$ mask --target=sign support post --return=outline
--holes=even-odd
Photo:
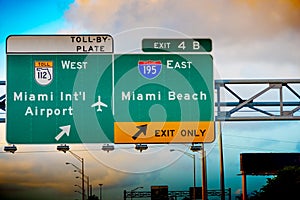
[[[221,200],[225,200],[225,186],[224,175],[224,171],[223,154],[223,147],[222,136],[221,121],[215,122],[219,125],[217,125],[219,144],[220,161],[220,182],[221,196]]]

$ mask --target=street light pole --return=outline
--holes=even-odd
[[[91,196],[92,195],[89,189],[89,175],[88,177],[85,173],[84,176],[86,178],[85,182],[87,183],[87,192],[88,196]],[[81,174],[82,173],[81,170],[82,169],[80,169],[75,165],[71,163],[65,163],[67,164],[71,164],[76,168],[78,169],[73,171],[76,172],[77,172]],[[77,177],[75,178],[79,178],[81,177]]]
[[[80,188],[82,190],[81,186],[80,186],[76,184],[73,186]]]
[[[68,162],[64,163],[67,165],[71,165],[75,168],[77,169],[73,171],[75,172],[79,172],[78,173],[82,174],[82,170],[78,167],[72,163]],[[83,194],[84,188],[81,187],[83,186],[79,186],[81,189]],[[82,178],[77,176],[76,176],[76,178]],[[87,176],[85,175],[84,175],[85,177]]]
[[[193,162],[194,170],[193,168],[194,180],[193,195],[194,199],[196,200],[196,170],[195,159],[195,155],[191,155],[193,156]]]
[[[223,154],[223,150],[222,133],[221,123],[219,120],[218,124],[219,136],[219,143],[220,159],[220,180],[221,196],[221,200],[225,200],[225,188],[224,173],[224,169]]]
[[[81,194],[83,193],[77,190],[73,191],[76,192],[80,194]]]
[[[84,175],[84,178],[87,178],[85,179],[84,180],[87,186],[86,187],[87,193],[87,197],[92,196],[92,192],[91,194],[92,189],[90,189],[89,184],[89,176]],[[74,172],[79,172],[81,175],[81,171],[74,170]],[[78,179],[80,178],[80,179],[82,178],[78,176],[74,177]]]
[[[88,196],[92,196],[92,187],[89,192],[89,190],[86,192],[88,192]],[[87,176],[87,184],[89,187],[89,176]]]
[[[206,153],[204,147],[204,143],[202,143],[202,150],[201,148],[202,156],[202,200],[207,200],[207,183],[206,168]]]
[[[196,168],[195,155],[193,154],[188,153],[179,149],[170,149],[171,152],[176,151],[177,151],[181,152],[188,156],[193,158],[193,169],[194,167],[193,172],[193,188],[194,186],[193,191],[193,195],[195,200],[196,198],[195,192],[196,184]]]
[[[193,177],[194,181],[193,179],[194,185],[194,192],[195,194],[196,182],[196,168],[195,155],[193,155],[193,168],[194,168],[193,170],[194,178]]]
[[[89,185],[88,197],[93,195],[93,189],[92,185],[93,184]]]
[[[100,187],[99,200],[102,200],[102,188],[103,184],[99,184]]]
[[[81,162],[81,168],[82,184],[82,200],[86,199],[85,198],[84,182],[84,158],[82,158],[70,150],[69,146],[65,145],[59,145],[61,146],[57,146],[57,150],[59,151],[63,151],[65,153],[68,151],[69,152],[79,161]]]
[[[82,189],[82,200],[85,200],[85,196],[84,181],[84,158],[82,158],[73,152],[69,150],[69,151],[77,160],[81,162],[81,172],[82,186],[81,185]]]

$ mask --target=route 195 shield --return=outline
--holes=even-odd
[[[43,85],[47,85],[51,83],[53,79],[53,61],[35,61],[34,64],[35,76],[35,80],[36,80],[38,84]]]
[[[162,63],[159,59],[158,61],[153,61],[150,60],[146,61],[139,61],[138,64],[139,71],[142,76],[148,79],[153,79],[159,75],[161,71],[162,67]]]

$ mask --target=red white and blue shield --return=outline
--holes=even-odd
[[[139,61],[138,63],[138,67],[140,74],[144,77],[148,79],[153,79],[157,77],[160,73],[162,68],[162,62],[160,60],[156,61],[149,60],[147,61]]]

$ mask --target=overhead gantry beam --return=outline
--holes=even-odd
[[[300,111],[300,79],[290,79],[286,80],[274,79],[268,80],[253,79],[249,80],[215,80],[215,87],[217,95],[217,102],[215,103],[216,109],[216,114],[215,121],[247,121],[280,120],[300,120],[300,112],[298,116],[298,111]],[[253,89],[252,85],[260,85],[266,87],[259,91],[258,91],[251,96],[247,98],[242,98],[238,92],[243,92],[244,94],[247,87]],[[279,99],[274,99],[274,101],[257,101],[258,98],[267,93],[275,90],[279,91],[278,92]],[[289,94],[290,92],[289,96],[293,96],[296,100],[290,101],[285,100],[283,92],[284,87]],[[231,97],[231,100],[233,97],[236,101],[230,101],[221,100],[221,96],[223,97],[227,95]],[[232,88],[233,85],[242,87],[242,91],[234,91]],[[246,108],[248,109],[248,113],[241,110]],[[271,108],[276,110],[269,110],[270,106]],[[298,89],[294,89],[294,87]]]

